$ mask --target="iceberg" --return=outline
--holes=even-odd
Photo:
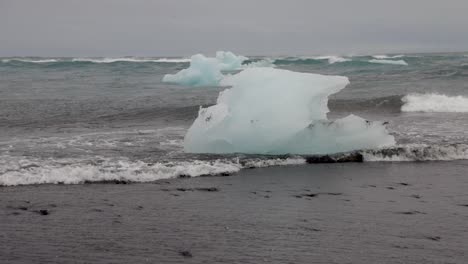
[[[223,77],[222,72],[226,72],[235,71],[241,69],[243,61],[249,59],[243,56],[238,56],[230,52],[218,51],[215,58],[206,57],[202,54],[198,54],[191,57],[189,68],[182,70],[175,74],[166,74],[161,81],[169,83],[174,83],[186,86],[217,86]]]
[[[247,60],[248,60],[248,58],[240,55],[236,55],[231,52],[220,51],[216,52],[216,59],[219,64],[221,71],[235,71],[242,68],[242,63]]]
[[[327,120],[328,106],[328,96],[341,90],[350,83],[347,77],[339,76],[330,76],[308,73],[303,73],[271,68],[249,68],[236,74],[227,76],[220,81],[220,85],[232,87],[221,92],[215,105],[205,108],[200,108],[198,116],[186,134],[184,141],[184,148],[186,152],[197,153],[240,153],[263,154],[318,154],[333,153],[392,145],[395,144],[393,136],[389,135],[384,124],[377,122],[371,122],[353,115],[333,121]]]

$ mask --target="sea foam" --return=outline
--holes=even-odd
[[[307,73],[302,73],[270,68],[251,68],[234,75],[226,76],[219,84],[233,87],[220,93],[216,105],[200,109],[198,117],[188,131],[185,137],[184,145],[185,151],[197,153],[233,153],[282,154],[288,153],[299,154],[317,154],[343,152],[357,149],[378,147],[395,144],[394,138],[388,134],[385,126],[378,122],[371,122],[352,115],[345,118],[333,121],[326,120],[328,109],[327,104],[329,95],[336,93],[345,87],[349,82],[348,78],[341,76],[329,76]]]
[[[404,112],[468,112],[468,98],[461,96],[446,96],[448,95],[429,93],[431,94],[411,94],[407,95],[402,98],[403,103],[404,103],[401,109]]]

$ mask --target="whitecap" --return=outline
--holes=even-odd
[[[328,63],[331,64],[344,62],[348,62],[352,60],[350,59],[337,56],[318,56],[320,57],[316,57],[313,59],[320,60],[328,60]]]
[[[373,55],[372,57],[376,59],[393,59],[405,57],[405,55],[396,55],[392,56],[384,55]]]
[[[468,112],[468,98],[463,96],[450,96],[439,94],[430,93],[428,94],[411,94],[407,95],[402,98],[403,104],[401,111],[406,112]]]
[[[406,66],[409,64],[403,60],[391,60],[377,59],[373,59],[368,61],[371,63],[385,64],[398,65],[402,65]]]

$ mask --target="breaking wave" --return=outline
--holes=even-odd
[[[188,58],[149,58],[127,57],[122,57],[120,58],[63,58],[37,59],[15,58],[6,58],[1,60],[2,63],[11,63],[15,62],[28,63],[40,64],[55,63],[91,63],[104,64],[121,62],[134,63],[189,63],[191,60]]]
[[[328,56],[319,56],[313,57],[309,56],[293,57],[285,57],[270,59],[271,60],[276,64],[319,64],[324,62],[322,61],[326,61],[330,64],[332,64],[346,62],[350,62],[353,60],[351,59],[338,56],[326,55]]]
[[[461,96],[446,96],[448,95],[429,93],[431,94],[410,94],[402,98],[404,104],[401,109],[404,112],[468,112],[468,98]]]
[[[140,161],[102,159],[96,158],[95,161],[81,162],[70,160],[55,161],[45,160],[25,160],[7,161],[3,158],[0,174],[0,186],[9,186],[43,184],[74,184],[97,183],[122,183],[153,182],[159,180],[183,177],[214,176],[227,176],[243,169],[261,168],[266,167],[300,165],[319,163],[368,162],[397,162],[420,161],[447,161],[468,159],[468,144],[454,144],[441,146],[433,145],[411,144],[413,145],[399,145],[392,147],[357,151],[327,155],[295,155],[267,156],[257,155],[209,160],[176,161],[151,163]]]
[[[344,62],[348,62],[352,60],[350,59],[349,59],[337,56],[318,56],[320,57],[316,57],[313,59],[320,60],[328,60],[328,63],[331,64]]]
[[[384,55],[373,55],[372,57],[376,59],[393,59],[405,57],[405,55],[396,55],[392,56]]]
[[[403,60],[393,60],[377,59],[373,59],[368,61],[371,63],[386,64],[397,65],[401,65],[406,66],[409,64]]]
[[[13,58],[9,59],[2,59],[3,64],[4,63],[15,62],[33,63],[52,63],[59,62],[59,60],[55,59],[24,59],[16,58]]]
[[[149,62],[170,63],[186,63],[190,62],[190,59],[180,58],[161,58],[157,59],[143,58],[129,58],[126,57],[122,58],[74,58],[70,61],[75,62],[80,62],[101,63],[105,63],[126,62],[137,62],[135,63],[142,62],[142,63]]]
[[[85,163],[73,161],[52,162],[48,161],[35,161],[23,160],[2,164],[2,171],[0,171],[0,186],[9,186],[39,184],[75,184],[109,182],[125,183],[132,182],[151,182],[163,179],[167,179],[181,177],[191,177],[215,175],[226,175],[237,172],[244,168],[257,168],[262,167],[305,164],[306,160],[298,156],[297,158],[289,157],[288,158],[254,159],[220,159],[208,161],[202,160],[173,162],[149,163],[141,161],[117,160],[99,160]]]
[[[427,145],[413,144],[411,145],[404,145],[388,148],[373,150],[366,150],[361,152],[363,156],[364,161],[440,161],[461,160],[468,159],[468,145],[466,144],[437,145]]]

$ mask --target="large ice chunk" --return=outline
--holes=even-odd
[[[327,106],[328,96],[341,90],[349,83],[348,78],[340,76],[329,76],[307,73],[302,73],[270,68],[249,68],[237,74],[225,77],[219,84],[233,87],[220,93],[216,105],[200,109],[198,117],[188,131],[185,138],[184,147],[187,152],[202,153],[236,153],[281,154],[285,153],[306,154],[332,153],[364,148],[370,148],[394,144],[394,139],[387,132],[385,127],[381,124],[370,122],[355,116],[351,116],[334,121],[328,121],[326,115],[329,110]]]
[[[243,61],[247,60],[247,58],[243,56],[238,56],[230,52],[218,51],[215,58],[210,58],[200,54],[192,56],[191,59],[189,68],[182,70],[175,74],[166,74],[162,80],[163,82],[174,83],[187,86],[217,86],[223,77],[222,72],[234,71],[240,69]]]

